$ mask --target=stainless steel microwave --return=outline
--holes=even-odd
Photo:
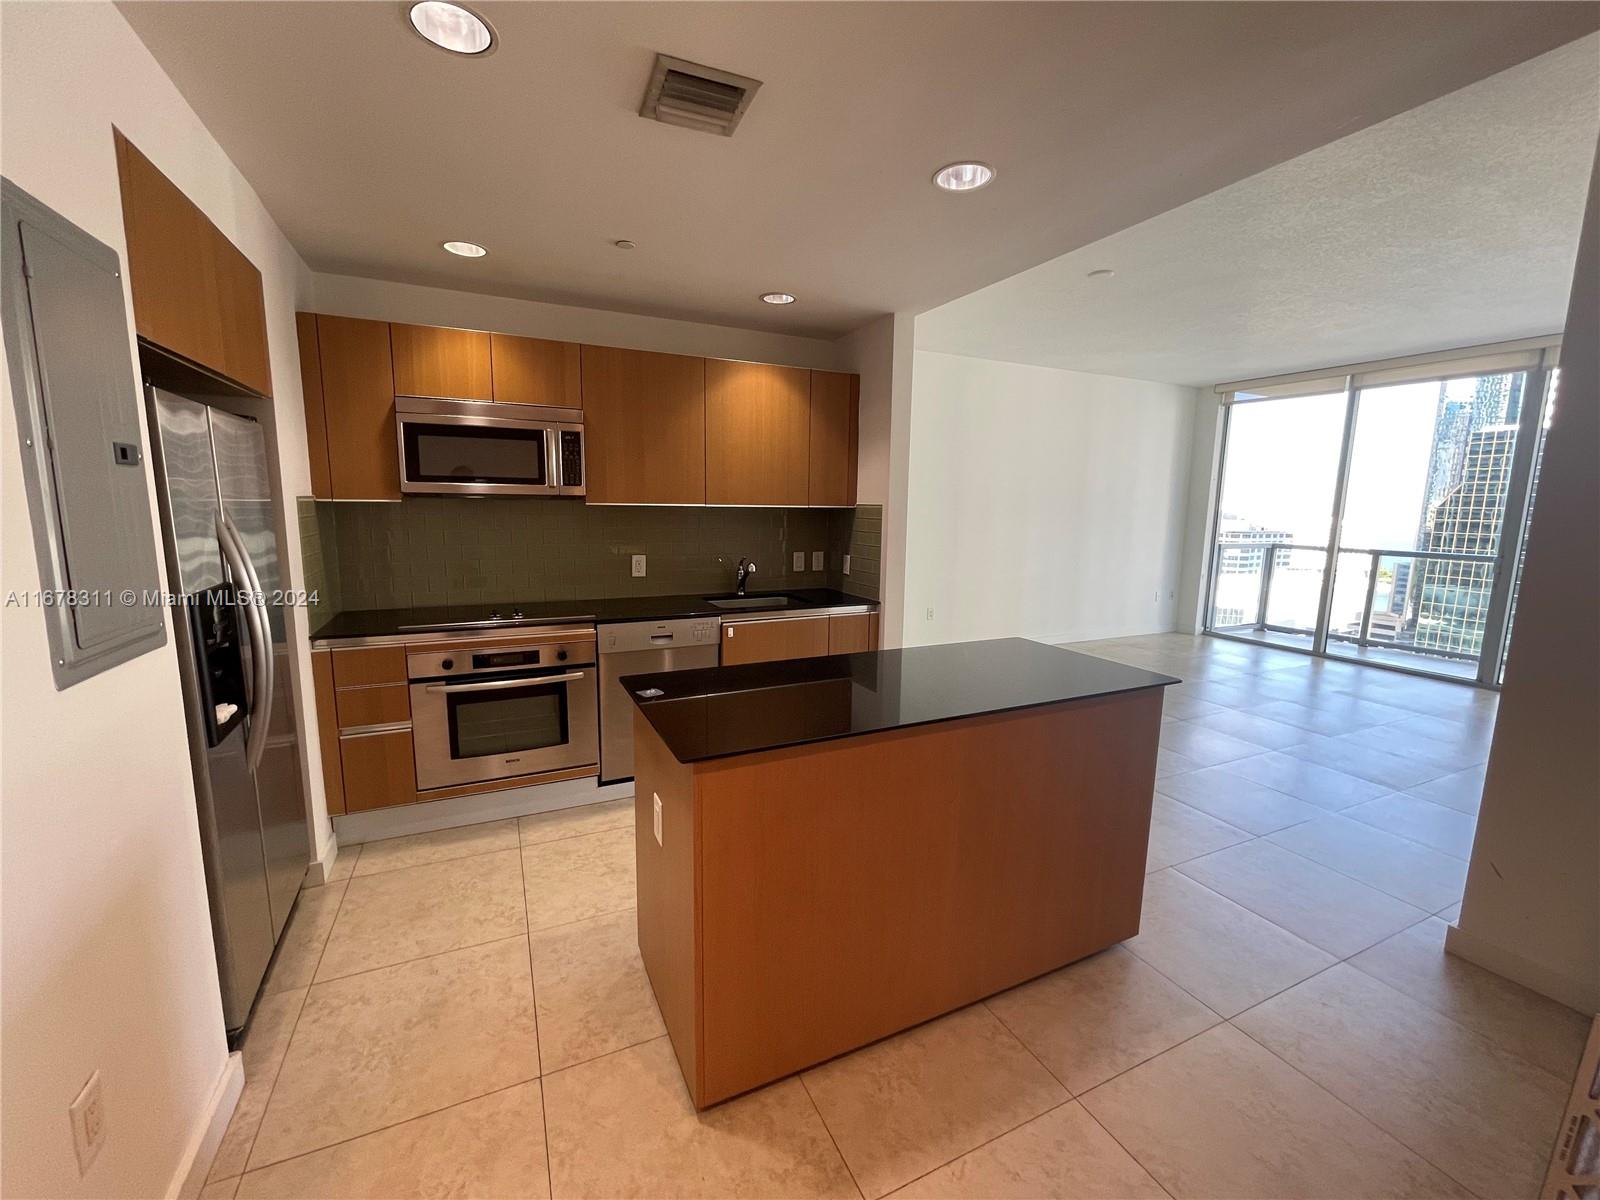
[[[581,496],[587,491],[582,410],[518,404],[399,396],[395,400],[401,493],[410,494]]]

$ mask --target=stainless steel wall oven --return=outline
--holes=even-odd
[[[551,628],[530,630],[516,638],[459,649],[416,650],[407,656],[417,785],[422,790],[598,765],[597,677],[594,629]]]

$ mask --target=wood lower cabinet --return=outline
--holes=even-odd
[[[115,142],[136,333],[143,339],[262,395],[271,395],[272,388],[261,273],[177,186],[118,131]]]
[[[331,652],[324,650],[312,652],[313,683],[318,730],[318,739],[327,807],[330,816],[345,813],[342,767]]]
[[[589,503],[706,504],[706,360],[693,357],[586,345],[581,348],[582,406],[584,410]]]
[[[480,331],[394,323],[389,326],[393,363],[393,395],[435,397],[485,401],[493,399],[491,335]]]
[[[775,505],[805,507],[809,502],[809,444],[811,424],[811,372],[797,368],[712,359],[706,361],[706,503],[728,505]]]
[[[499,334],[490,334],[493,399],[498,402],[545,405],[576,409],[582,407],[580,346],[576,343]]]
[[[331,498],[383,500],[400,498],[394,400],[395,393],[388,323],[353,318],[319,315],[316,319]]]
[[[828,618],[828,654],[845,654],[871,651],[878,649],[878,613],[868,613],[833,615]]]
[[[859,376],[832,372],[812,371],[810,377],[809,468],[807,503],[812,506],[853,506],[856,499],[859,387]]]
[[[725,621],[722,626],[720,662],[723,666],[819,656],[830,654],[830,617],[816,616],[730,622]]]
[[[342,733],[339,737],[346,812],[357,812],[415,802],[416,796],[414,754],[411,728],[372,733]]]

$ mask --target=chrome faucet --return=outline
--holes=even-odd
[[[757,568],[755,562],[741,556],[738,564],[736,580],[736,595],[743,597],[746,593],[746,586],[748,579],[756,573]]]

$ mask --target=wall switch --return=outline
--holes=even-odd
[[[851,574],[851,557],[848,553],[843,556],[843,574],[847,576]]]
[[[646,555],[640,554],[632,555],[631,562],[631,576],[635,578],[642,578],[646,576]]]
[[[85,1174],[97,1156],[105,1140],[107,1130],[99,1072],[95,1071],[69,1107],[69,1114],[80,1176]]]
[[[793,570],[796,572],[805,572],[805,553],[802,551],[794,551],[792,557]]]
[[[662,845],[662,818],[663,812],[661,800],[658,793],[652,793],[653,799],[653,832],[658,845]]]
[[[811,569],[814,571],[820,571],[824,569],[824,552],[820,551],[813,551],[811,558]]]

